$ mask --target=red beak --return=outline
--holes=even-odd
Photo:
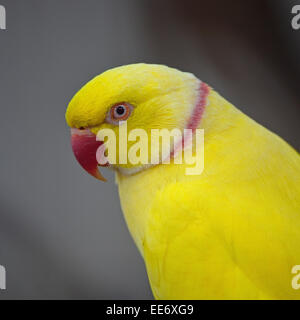
[[[72,128],[71,131],[71,141],[73,152],[77,160],[84,170],[85,170],[90,174],[100,180],[105,181],[107,180],[103,177],[98,169],[98,163],[96,157],[96,153],[98,149],[103,143],[103,141],[96,141],[96,135],[94,134],[88,129],[81,130]]]

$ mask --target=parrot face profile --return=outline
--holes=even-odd
[[[98,169],[98,165],[107,166],[115,170],[122,209],[130,232],[145,262],[149,279],[154,296],[158,299],[300,299],[300,290],[295,290],[291,283],[294,276],[291,272],[295,265],[300,265],[300,155],[283,140],[248,117],[219,95],[214,90],[191,74],[161,65],[133,64],[108,70],[88,82],[72,99],[67,109],[66,120],[71,129],[71,141],[74,154],[79,163],[88,173],[101,180],[105,180]],[[123,143],[121,129],[125,122],[128,133],[138,128],[147,134],[143,146],[150,146],[152,129],[183,132],[188,129],[194,134],[197,129],[204,129],[205,137],[204,147],[205,167],[201,175],[187,175],[185,170],[189,164],[184,161],[179,165],[174,163],[177,156],[175,142],[166,155],[173,160],[164,166],[160,161],[153,164],[127,162],[128,154],[134,145],[134,138]],[[105,157],[107,144],[99,133],[109,129],[115,136],[116,153],[115,162],[110,161],[111,157]],[[184,133],[180,145],[187,145]],[[166,156],[158,146],[160,159]]]
[[[102,141],[96,141],[95,136],[100,130],[107,129],[114,131],[118,145],[119,143],[119,123],[126,121],[128,131],[135,129],[143,129],[148,136],[147,144],[150,143],[151,136],[150,131],[154,129],[164,129],[171,130],[177,128],[182,130],[188,126],[193,127],[192,115],[199,110],[194,110],[197,102],[201,82],[196,77],[189,73],[185,73],[163,66],[158,65],[136,64],[108,70],[91,81],[74,96],[67,109],[66,118],[68,124],[72,129],[72,144],[75,155],[80,164],[91,174],[98,178],[103,179],[97,168],[95,153]],[[133,164],[128,161],[118,162],[112,167],[124,173],[139,172],[142,168],[141,164]],[[127,141],[126,154],[134,142]],[[116,160],[120,159],[120,148],[116,148],[117,155]]]

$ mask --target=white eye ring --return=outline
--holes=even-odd
[[[133,109],[133,107],[131,104],[124,102],[120,103],[118,103],[112,106],[109,111],[106,118],[107,122],[114,124],[118,124],[119,121],[124,121],[128,119]]]

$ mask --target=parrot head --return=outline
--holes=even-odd
[[[153,129],[166,129],[171,130],[177,128],[181,130],[192,124],[194,119],[200,111],[194,109],[199,99],[199,87],[201,83],[194,75],[161,65],[145,64],[139,63],[111,69],[97,76],[81,88],[72,99],[68,106],[66,113],[66,120],[71,130],[71,141],[74,154],[81,165],[88,173],[101,180],[105,180],[99,171],[95,152],[104,144],[103,140],[96,138],[99,131],[105,129],[113,130],[116,137],[116,155],[117,162],[111,166],[109,162],[102,166],[109,166],[124,173],[137,172],[146,166],[140,163],[134,164],[125,161],[125,163],[118,161],[120,152],[127,152],[132,145],[133,141],[128,141],[125,151],[118,147],[120,138],[119,131],[120,124],[126,121],[128,131],[141,128],[148,133]]]

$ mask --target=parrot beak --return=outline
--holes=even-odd
[[[96,135],[94,134],[88,129],[78,130],[80,129],[71,128],[71,143],[73,152],[77,160],[84,170],[99,180],[106,181],[106,180],[102,175],[98,169],[98,163],[96,157],[96,153],[98,149],[104,142],[96,140]]]

